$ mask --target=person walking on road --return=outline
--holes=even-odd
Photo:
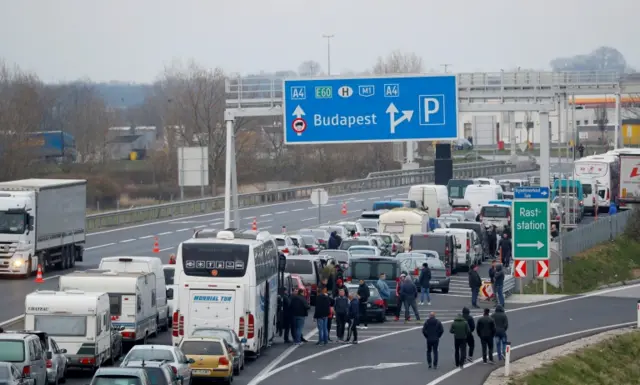
[[[480,289],[482,285],[482,280],[478,272],[478,266],[474,265],[469,271],[469,286],[471,290],[471,303],[473,308],[480,308],[477,304],[478,297]]]
[[[508,324],[508,318],[502,306],[498,305],[495,310],[495,311],[491,316],[494,322],[495,326],[495,336],[496,348],[499,360],[503,360],[506,353],[507,336]]]
[[[432,276],[430,268],[426,262],[422,264],[422,268],[418,280],[421,288],[420,299],[420,305],[424,305],[425,301],[425,296],[427,301],[427,305],[431,305],[430,292],[430,281]]]
[[[475,320],[470,314],[470,310],[465,306],[462,311],[463,318],[467,321],[470,331],[467,337],[466,343],[468,347],[467,361],[472,363],[473,359],[473,355],[475,347],[475,341],[473,333],[476,328]]]
[[[347,337],[345,341],[347,344],[350,340],[353,335],[353,344],[358,344],[358,335],[357,328],[359,320],[360,301],[357,294],[356,296],[351,296],[351,301],[349,305],[348,316],[348,323],[349,327]]]
[[[412,309],[416,318],[416,322],[420,322],[420,317],[418,309],[416,300],[417,296],[417,288],[414,283],[410,276],[406,276],[404,280],[401,285],[401,294],[404,300],[405,314],[405,323],[411,321],[410,312],[410,308]]]
[[[497,302],[497,297],[495,285],[495,276],[497,263],[496,260],[492,260],[491,266],[488,273],[490,278],[493,295],[493,298],[492,298],[494,302]]]
[[[328,242],[328,249],[330,249],[337,250],[342,242],[342,238],[338,235],[336,231],[332,231],[330,235]]]
[[[454,358],[456,367],[462,369],[464,365],[466,358],[466,343],[468,334],[470,334],[470,330],[469,326],[467,322],[464,318],[462,314],[459,314],[454,320],[450,328],[450,333],[453,334],[454,340]]]
[[[291,300],[287,294],[285,288],[281,288],[280,292],[282,292],[280,296],[282,309],[281,316],[281,331],[284,335],[284,342],[289,343],[290,341],[289,336],[291,335],[294,337],[292,338],[295,342],[295,336],[292,325],[293,318],[291,312],[291,305],[290,307]]]
[[[346,296],[345,290],[340,289],[338,296],[335,299],[334,307],[336,320],[336,334],[339,342],[342,342],[344,339],[345,326],[348,321],[349,300]]]
[[[490,315],[490,309],[485,308],[482,316],[477,322],[476,331],[481,343],[483,361],[485,364],[488,363],[487,358],[489,361],[489,363],[494,364],[493,355],[493,341],[495,337],[496,333],[496,327],[495,323],[493,319]]]
[[[336,281],[336,284],[333,293],[334,298],[339,296],[339,291],[342,290],[344,291],[346,297],[347,296],[348,298],[348,288],[344,285],[344,281],[342,279],[338,278]]]
[[[328,342],[328,331],[327,324],[331,306],[330,300],[326,288],[322,290],[322,294],[316,297],[314,319],[316,320],[318,332],[318,341],[315,345],[326,345]]]
[[[376,283],[376,286],[379,292],[380,296],[384,303],[385,309],[389,308],[388,307],[388,302],[390,298],[390,289],[387,283],[386,282],[386,275],[387,274],[381,273],[379,277],[379,279]]]
[[[402,284],[405,280],[406,274],[402,273],[399,280],[396,284],[396,288],[395,292],[396,296],[396,304],[395,321],[399,321],[399,319],[401,312],[402,306],[404,302],[404,298],[401,291]]]
[[[510,264],[512,247],[512,241],[506,231],[503,233],[503,237],[500,241],[499,247],[501,255],[501,261],[504,266],[508,268]]]
[[[504,298],[503,289],[505,274],[502,264],[497,264],[495,274],[495,293],[497,304],[504,308],[505,301]]]
[[[305,298],[303,289],[299,289],[297,295],[292,296],[290,303],[290,307],[291,315],[294,320],[294,342],[298,345],[305,341],[303,340],[302,333],[304,325],[304,322],[308,314],[310,307]]]
[[[359,282],[359,286],[357,292],[359,300],[359,322],[361,321],[363,324],[362,329],[368,329],[366,313],[367,309],[367,303],[370,297],[370,290],[368,286],[362,278]]]
[[[433,368],[437,370],[438,364],[438,353],[439,341],[445,331],[442,324],[436,317],[435,312],[431,312],[428,318],[424,323],[422,331],[427,343],[427,347],[426,358],[429,369]]]

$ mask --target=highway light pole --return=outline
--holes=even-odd
[[[327,34],[323,35],[323,38],[327,39],[327,71],[328,75],[331,75],[331,39],[335,37],[336,36],[332,34],[330,35],[325,35]]]
[[[452,64],[446,63],[445,64],[441,64],[441,67],[445,68],[444,69],[444,73],[448,73],[448,68],[453,65]]]

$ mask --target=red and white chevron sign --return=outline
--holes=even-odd
[[[548,260],[538,260],[537,263],[537,277],[540,278],[548,278],[549,276],[549,269]]]
[[[527,275],[527,269],[526,260],[515,260],[514,263],[514,277],[517,278],[525,278]]]

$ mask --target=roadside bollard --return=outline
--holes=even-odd
[[[640,330],[640,300],[638,300],[637,303],[637,328],[639,328]]]
[[[287,227],[283,225],[282,228],[282,232],[284,235],[287,231],[286,228]]]
[[[506,344],[505,353],[505,358],[504,356],[505,362],[504,368],[505,370],[505,377],[509,377],[510,375],[510,358],[511,344],[507,340]]]

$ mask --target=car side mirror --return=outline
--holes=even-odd
[[[195,361],[193,358],[188,358],[187,361],[188,364],[192,364],[196,362]]]
[[[60,352],[63,354],[67,353],[67,349],[60,349]]]
[[[173,299],[174,295],[174,289],[172,288],[170,288],[166,290],[166,295],[167,299]]]
[[[247,342],[247,339],[245,338],[243,338],[239,341],[244,344],[245,343]]]
[[[49,351],[47,351],[46,354],[46,358],[47,360],[51,360],[53,356],[53,353]]]
[[[456,246],[457,249],[461,249],[462,247],[463,246],[459,244],[457,245]]]

